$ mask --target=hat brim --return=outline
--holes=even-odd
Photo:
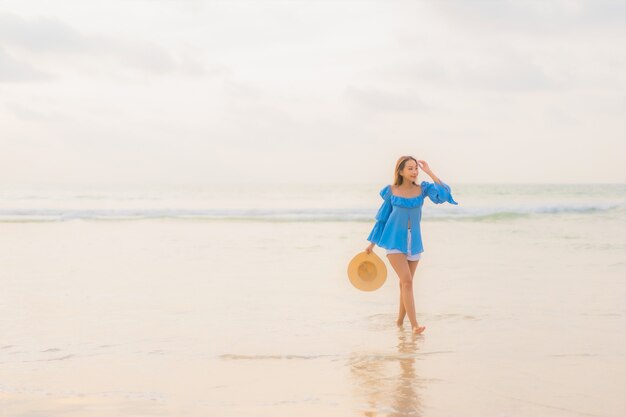
[[[372,251],[370,254],[364,251],[353,257],[348,266],[348,276],[353,286],[362,291],[373,291],[379,288],[384,284],[387,274],[387,269],[382,259]]]

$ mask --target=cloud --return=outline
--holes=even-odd
[[[37,110],[33,110],[30,106],[25,106],[15,102],[9,102],[5,104],[5,108],[16,117],[21,120],[28,122],[44,122],[63,119],[62,118],[57,111],[53,113],[47,112],[41,112]]]
[[[426,3],[437,10],[431,19],[433,27],[426,33],[404,31],[395,36],[396,43],[409,53],[395,62],[388,58],[372,75],[381,77],[389,84],[403,84],[419,89],[453,91],[483,91],[508,93],[525,92],[551,92],[590,88],[609,90],[624,87],[625,24],[611,26],[598,22],[594,27],[592,21],[615,22],[601,6],[593,14],[589,10],[593,5],[582,3],[575,10],[575,4],[556,2],[487,2],[478,0],[474,2],[432,2]],[[536,25],[542,26],[544,21],[551,22],[545,30],[534,30]],[[557,13],[568,7],[573,8],[569,13]]]
[[[402,93],[398,93],[377,89],[365,89],[349,86],[345,89],[345,97],[350,101],[362,108],[370,111],[382,113],[401,113],[408,112],[423,111],[428,108],[420,99],[417,95],[408,92]]]
[[[472,62],[467,62],[451,71],[451,82],[458,88],[506,91],[524,91],[553,90],[559,88],[560,83],[548,75],[541,65],[534,62],[532,57],[514,52],[510,49],[502,47],[493,47],[483,52],[480,57]]]
[[[4,45],[14,48],[25,50],[44,60],[52,57],[73,58],[84,57],[106,59],[112,58],[123,66],[143,71],[147,73],[162,74],[178,71],[188,75],[200,76],[220,74],[224,72],[222,67],[212,68],[206,68],[203,63],[186,54],[177,57],[164,48],[150,41],[81,33],[57,18],[49,17],[41,17],[28,20],[14,14],[0,13],[0,46]]]
[[[562,88],[565,82],[563,77],[557,78],[545,69],[542,61],[523,53],[513,51],[512,47],[507,47],[503,44],[489,47],[480,46],[474,49],[466,48],[470,53],[464,58],[448,56],[443,56],[438,63],[428,62],[409,63],[402,65],[389,66],[375,69],[372,74],[390,84],[398,84],[414,90],[425,89],[443,91],[497,91],[511,93],[529,91],[554,91]],[[397,102],[398,107],[403,107],[401,102],[406,102],[406,107],[413,107],[414,111],[420,104],[417,98],[409,99],[408,97],[392,99],[388,97],[384,100]],[[371,100],[375,96],[384,97],[383,93],[369,92]],[[362,96],[366,93],[353,91],[349,94],[354,97]]]
[[[27,20],[15,14],[4,13],[0,13],[0,37],[3,43],[21,47],[36,52],[60,51],[71,52],[89,50],[89,39],[62,22],[55,18],[38,18],[31,20]]]
[[[561,0],[500,0],[496,1],[484,0],[467,1],[463,0],[432,1],[428,4],[455,22],[479,31],[488,31],[495,29],[501,32],[513,32],[542,34],[567,32],[571,34],[581,30],[597,30],[601,28],[616,28],[623,29],[624,21],[626,14],[626,3],[619,0],[585,0],[581,1]]]
[[[111,39],[102,39],[101,43],[103,50],[108,52],[111,56],[117,56],[121,63],[147,72],[160,73],[173,72],[176,68],[176,63],[171,55],[161,47],[147,42],[143,43],[134,42],[125,44]]]
[[[37,70],[27,63],[15,59],[0,48],[0,83],[5,82],[19,82],[46,81],[52,79],[52,76],[44,72]]]
[[[187,53],[181,53],[178,62],[178,69],[186,75],[193,76],[202,76],[217,77],[230,75],[232,71],[230,68],[224,65],[214,65],[210,67],[205,66],[203,63]]]

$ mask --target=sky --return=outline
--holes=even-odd
[[[398,157],[407,154],[428,162],[435,175],[449,183],[626,183],[626,2],[617,0],[555,1],[408,0],[160,1],[110,0],[106,2],[68,1],[0,0],[0,185],[59,184],[350,183],[389,183]]]

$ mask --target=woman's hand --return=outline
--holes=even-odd
[[[430,168],[427,162],[423,160],[418,160],[417,163],[420,168],[426,173],[428,173],[430,172]]]
[[[376,244],[372,243],[366,247],[365,250],[366,253],[369,254],[371,253],[375,245]]]
[[[425,173],[430,176],[433,181],[438,184],[441,184],[441,180],[431,171],[429,166],[427,162],[423,160],[418,160],[418,166],[420,166]]]

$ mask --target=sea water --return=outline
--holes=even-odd
[[[352,287],[345,272],[350,258],[365,248],[384,184],[350,185],[308,184],[0,187],[0,415],[101,416],[131,415],[326,416],[620,416],[625,413],[626,283],[626,187],[622,185],[584,184],[578,185],[450,184],[458,206],[424,202],[422,229],[425,250],[414,279],[417,320],[428,327],[422,336],[413,337],[407,319],[402,329],[395,326],[399,305],[398,279],[380,248],[374,249],[387,263],[387,281],[379,290],[367,294]]]
[[[0,188],[0,221],[63,221],[75,219],[98,219],[107,220],[160,218],[210,220],[297,221],[371,221],[379,189],[370,184],[325,185],[299,184],[243,184],[233,185],[211,184],[207,185],[159,185],[111,186],[97,185],[7,187]],[[459,206],[442,205],[432,210],[427,204],[424,208],[426,220],[446,220],[487,221],[522,218],[546,214],[559,215],[578,214],[623,214],[625,201],[625,186],[620,184],[570,184],[566,185],[502,184],[465,184],[454,188],[454,196],[464,200]]]

